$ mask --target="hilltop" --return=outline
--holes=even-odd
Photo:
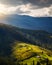
[[[41,65],[44,63],[44,65],[46,65],[47,62],[46,61],[47,58],[52,65],[51,60],[52,62],[52,52],[51,51],[41,47],[34,45],[21,42],[16,42],[12,47],[12,51],[13,51],[12,55],[16,58],[16,62],[17,60],[20,64],[20,65],[24,64],[23,65],[27,64],[28,65],[33,65],[34,62],[34,65],[38,64],[36,63],[39,62],[40,64]]]

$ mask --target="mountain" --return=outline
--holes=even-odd
[[[44,30],[48,32],[51,32],[52,34],[52,17],[30,17],[32,16],[22,15],[13,14],[11,15],[6,15],[4,19],[4,21],[2,18],[3,23],[9,24],[15,26],[26,29],[37,30]]]
[[[26,64],[26,62],[30,63],[28,62],[33,61],[34,58],[34,62],[36,62],[37,63],[39,59],[39,61],[40,63],[44,61],[46,61],[46,59],[50,59],[48,60],[52,61],[52,51],[51,53],[52,49],[52,34],[42,30],[29,30],[21,28],[16,27],[9,25],[4,24],[0,24],[0,65],[5,65],[3,64],[8,65],[8,64],[11,65],[20,65],[24,64],[22,65]]]

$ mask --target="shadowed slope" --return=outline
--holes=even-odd
[[[4,25],[5,24],[0,24],[0,55],[9,55],[11,51],[11,46],[15,41],[19,41],[28,42],[28,40],[27,39],[23,37],[22,33],[14,28],[15,27]]]

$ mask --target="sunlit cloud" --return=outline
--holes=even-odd
[[[19,1],[18,0],[17,1],[15,0],[15,3],[14,0],[13,1],[12,0],[9,0],[9,1],[7,0],[7,1],[6,0],[2,0],[0,4],[0,17],[1,17],[1,15],[5,14],[4,15],[9,15],[9,14],[20,14],[20,15],[29,15],[29,16],[33,16],[33,17],[51,16],[52,17],[52,4],[51,4],[52,3],[51,0],[50,1],[49,0],[39,0],[39,1],[38,0],[37,1],[35,0],[36,1],[28,0],[28,1],[25,1],[25,0],[19,0]],[[43,3],[46,5],[43,5]],[[43,6],[40,6],[40,4]],[[19,3],[21,3],[20,5]],[[7,4],[9,4],[7,5]],[[5,1],[5,2],[4,2]],[[35,3],[36,2],[36,3]],[[37,4],[38,3],[38,4]],[[45,3],[46,3],[46,4]],[[16,5],[15,4],[16,4]]]

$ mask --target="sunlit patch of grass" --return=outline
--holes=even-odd
[[[22,42],[18,43],[17,41],[17,44],[16,42],[14,46],[12,46],[12,55],[19,60],[20,63],[26,64],[27,63],[29,65],[31,65],[34,60],[35,65],[36,65],[37,61],[44,60],[47,58],[50,60],[52,60],[52,56],[50,55],[49,57],[49,53],[52,54],[52,52],[46,49],[44,49],[38,46],[30,44],[24,43],[20,43]]]

